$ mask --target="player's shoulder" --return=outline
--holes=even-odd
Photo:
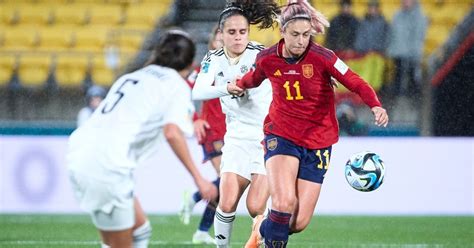
[[[324,60],[331,61],[334,59],[335,55],[335,54],[333,51],[318,44],[313,42],[310,42],[309,46],[309,53],[314,57]]]
[[[276,54],[278,46],[278,44],[276,44],[268,48],[261,50],[257,55],[257,56],[256,60],[260,60],[273,54]]]
[[[224,52],[223,48],[219,48],[221,49],[211,50],[209,50],[206,54],[203,60],[203,62],[205,62],[209,63],[214,60],[216,60],[216,59],[224,56]]]
[[[261,51],[265,49],[265,46],[255,41],[250,41],[247,45],[246,49],[251,50]]]

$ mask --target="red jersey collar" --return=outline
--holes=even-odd
[[[278,42],[277,47],[277,56],[280,57],[286,61],[284,57],[283,56],[283,50],[284,40],[283,38]],[[304,53],[303,54],[295,64],[297,64],[304,59],[304,58],[307,54],[310,48],[310,47],[314,45],[312,40],[311,39]]]

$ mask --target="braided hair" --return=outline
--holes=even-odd
[[[225,8],[221,13],[219,17],[218,26],[220,30],[223,30],[224,22],[230,17],[236,15],[240,15],[246,18],[249,24],[254,25],[258,25],[258,29],[266,29],[272,27],[275,20],[280,12],[280,8],[274,1],[270,0],[233,0],[228,2]]]

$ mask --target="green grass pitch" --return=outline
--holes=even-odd
[[[341,247],[361,248],[365,247],[376,248],[442,248],[449,247],[474,248],[474,216],[327,216],[314,216],[310,225],[304,232],[291,236],[288,247]],[[0,247],[99,247],[99,237],[88,216],[82,215],[0,215]],[[191,224],[186,227],[180,223],[177,216],[169,215],[151,215],[150,219],[153,226],[153,234],[150,247],[212,247],[214,246],[192,245],[190,241],[199,221],[198,216],[193,216]],[[232,241],[232,247],[243,247],[250,231],[251,219],[245,216],[238,216],[235,223]]]

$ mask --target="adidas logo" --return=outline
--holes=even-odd
[[[226,238],[224,235],[220,234],[216,236],[215,237],[215,238],[221,240],[225,240]]]
[[[222,71],[218,73],[217,76],[224,77],[224,75]]]
[[[279,69],[277,69],[273,75],[276,76],[282,76],[282,75]]]

